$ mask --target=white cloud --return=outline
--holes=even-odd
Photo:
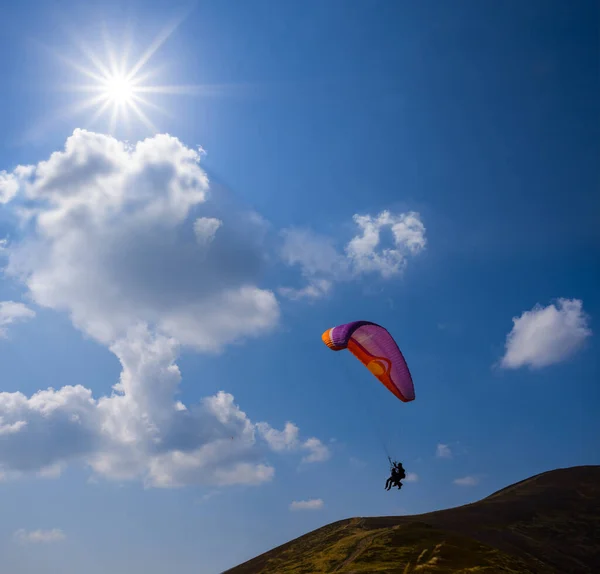
[[[267,423],[259,423],[257,426],[258,430],[269,445],[274,451],[278,452],[296,449],[299,443],[298,438],[299,430],[297,426],[290,422],[287,422],[282,430],[280,431],[273,428]]]
[[[20,393],[0,393],[0,417],[3,427],[13,429],[0,440],[0,470],[9,473],[37,472],[47,477],[60,470],[52,466],[82,459],[98,476],[118,480],[140,479],[148,486],[170,488],[193,484],[224,485],[242,484],[255,485],[272,480],[275,468],[264,461],[258,438],[274,452],[291,451],[305,454],[306,462],[325,460],[329,453],[318,439],[300,440],[298,427],[289,422],[281,432],[264,422],[253,423],[235,403],[232,395],[224,392],[204,398],[200,404],[185,409],[172,398],[180,382],[180,373],[175,363],[177,348],[172,340],[135,333],[129,339],[115,343],[111,349],[121,360],[123,371],[112,395],[94,399],[90,390],[80,385],[40,391],[29,398]]]
[[[282,232],[283,242],[281,249],[282,260],[289,266],[299,265],[303,278],[307,281],[307,285],[301,288],[281,287],[278,292],[283,296],[293,300],[307,299],[314,300],[325,296],[330,292],[334,280],[341,280],[348,276],[348,262],[336,250],[331,239],[306,229],[287,229]]]
[[[347,271],[347,262],[343,256],[338,253],[331,239],[306,229],[289,229],[282,231],[283,243],[281,250],[281,256],[288,265],[299,265],[306,276],[316,276],[322,274],[336,278],[344,275]]]
[[[414,212],[404,213],[395,216],[388,211],[383,211],[375,217],[368,215],[355,215],[353,219],[363,233],[353,238],[346,247],[346,251],[352,262],[356,272],[378,272],[385,278],[391,277],[403,270],[408,255],[415,255],[424,249],[426,244],[425,235],[425,228],[418,214]],[[382,229],[390,228],[393,238],[393,247],[380,248]]]
[[[21,393],[0,393],[0,418],[4,435],[0,445],[0,468],[7,478],[26,472],[35,472],[44,477],[57,476],[66,462],[82,459],[99,476],[117,480],[140,479],[150,487],[177,487],[192,484],[224,485],[241,484],[259,484],[273,479],[274,468],[263,461],[258,440],[267,427],[270,431],[264,441],[276,453],[286,449],[306,453],[310,461],[324,460],[326,448],[316,439],[300,440],[298,428],[290,422],[281,432],[264,423],[253,423],[235,403],[232,395],[223,392],[204,398],[199,405],[184,408],[172,398],[180,382],[180,373],[175,363],[176,347],[174,341],[136,333],[131,339],[115,343],[113,350],[121,360],[123,371],[112,395],[95,399],[90,390],[80,385],[40,391],[29,398]]]
[[[16,177],[12,173],[8,173],[4,170],[0,170],[0,204],[5,204],[12,200],[17,193],[19,188],[19,183]]]
[[[561,298],[554,304],[543,307],[537,304],[531,311],[526,311],[519,317],[513,317],[513,327],[506,340],[506,352],[501,361],[501,367],[514,369],[528,365],[532,368],[540,368],[566,360],[582,347],[585,340],[593,334],[588,325],[588,318],[583,311],[582,301],[577,299],[567,299]]]
[[[408,482],[416,482],[419,480],[419,476],[415,473],[411,472],[407,472],[406,475],[405,481]]]
[[[7,333],[6,327],[17,322],[25,321],[35,317],[35,312],[22,303],[11,301],[0,301],[0,338],[6,337]]]
[[[312,279],[310,283],[304,287],[299,289],[284,287],[280,288],[278,291],[281,295],[292,300],[300,300],[302,299],[315,300],[327,295],[330,291],[332,287],[332,281],[325,279]]]
[[[281,254],[283,261],[290,266],[298,265],[307,283],[305,287],[298,289],[284,287],[279,290],[282,295],[294,299],[315,299],[326,295],[330,292],[333,282],[354,279],[366,273],[379,273],[385,280],[401,273],[406,266],[408,257],[416,255],[424,249],[426,244],[425,228],[418,213],[414,212],[393,214],[388,211],[383,211],[374,217],[369,215],[355,215],[353,219],[359,229],[359,233],[349,241],[344,250],[344,254],[338,252],[331,239],[305,229],[292,229],[283,231],[283,243]],[[392,237],[391,246],[382,246],[382,232],[389,228]]]
[[[200,217],[194,223],[194,230],[197,240],[202,245],[210,244],[213,240],[217,231],[223,222],[217,218],[211,217]]]
[[[197,500],[196,501],[197,504],[202,504],[220,495],[222,491],[216,490],[211,490],[203,495]]]
[[[20,178],[22,193],[36,205],[29,214],[35,225],[36,234],[11,249],[6,273],[23,280],[36,304],[68,312],[76,326],[106,345],[125,336],[132,324],[145,323],[189,346],[202,350],[218,350],[224,345],[241,337],[257,336],[272,328],[278,322],[279,310],[274,294],[255,285],[262,259],[261,247],[254,239],[256,230],[247,217],[243,227],[233,214],[221,223],[220,233],[212,240],[209,251],[183,237],[180,230],[193,225],[190,217],[207,201],[208,179],[199,165],[199,154],[168,135],[159,135],[130,146],[107,136],[76,130],[68,140],[64,151],[53,153],[48,160],[30,168],[26,179]]]
[[[320,499],[310,499],[302,501],[293,501],[290,505],[290,510],[318,510],[323,508],[324,504],[323,500],[319,498]]]
[[[329,459],[331,454],[329,448],[318,439],[312,436],[301,444],[301,449],[308,451],[308,454],[302,458],[302,462],[310,463],[317,462],[321,462]]]
[[[61,476],[64,469],[64,464],[56,463],[43,468],[38,471],[37,476],[48,479],[55,479]]]
[[[27,423],[24,421],[17,421],[11,424],[1,424],[1,417],[0,420],[0,436],[5,435],[16,433],[23,429]]]
[[[66,536],[62,530],[57,528],[49,530],[39,530],[29,531],[22,529],[17,530],[14,535],[17,540],[22,543],[48,543],[59,542],[65,540]]]
[[[436,457],[441,458],[452,458],[452,451],[449,445],[441,443],[440,442],[437,446],[436,451]]]
[[[478,478],[474,476],[465,476],[465,477],[454,479],[453,483],[460,486],[474,486],[478,484],[479,484],[479,478]]]
[[[275,430],[267,423],[257,423],[257,430],[274,452],[293,451],[305,451],[308,453],[302,458],[302,462],[311,463],[324,461],[330,458],[330,451],[328,447],[322,443],[319,439],[312,437],[304,441],[299,441],[299,428],[291,422],[287,422],[282,431]]]
[[[182,378],[176,361],[183,346],[206,352],[219,352],[225,345],[268,332],[279,322],[279,305],[273,293],[257,285],[264,256],[264,222],[255,215],[220,209],[217,200],[208,205],[209,181],[199,164],[200,154],[168,135],[158,135],[132,146],[100,134],[76,129],[64,148],[36,165],[17,168],[4,179],[18,182],[18,191],[31,205],[27,213],[16,211],[28,220],[31,233],[8,251],[7,275],[22,282],[35,304],[67,313],[76,327],[108,348],[121,361],[121,376],[110,395],[97,397],[83,384],[41,390],[29,397],[21,393],[0,393],[0,473],[6,478],[29,472],[48,477],[57,475],[68,462],[81,461],[99,477],[121,480],[140,480],[149,486],[259,484],[273,479],[274,467],[264,458],[269,450],[278,452],[277,443],[263,437],[261,423],[252,422],[230,394],[222,391],[191,406],[175,399]],[[293,450],[308,460],[325,460],[324,447],[317,438],[300,439],[296,426]],[[197,210],[208,208],[219,217],[197,217]]]

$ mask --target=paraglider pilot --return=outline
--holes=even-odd
[[[394,461],[393,464],[390,460],[391,466],[391,476],[387,479],[385,489],[389,491],[392,486],[396,486],[398,489],[402,489],[402,484],[400,481],[406,477],[405,471],[402,464]]]

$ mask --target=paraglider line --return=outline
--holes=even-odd
[[[385,436],[378,417],[372,408],[371,397],[361,397],[360,394],[368,394],[358,390],[362,388],[362,384],[355,379],[355,374],[350,372],[350,367],[346,364],[342,364],[346,374],[346,378],[351,381],[350,386],[354,387],[357,395],[358,402],[363,405],[366,404],[368,411],[369,409],[370,417],[376,426],[378,439],[389,461],[391,458],[384,436]]]

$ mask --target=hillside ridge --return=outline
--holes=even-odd
[[[600,465],[584,465],[545,471],[507,486],[476,502],[417,515],[361,517],[345,518],[323,526],[291,540],[222,573],[227,574],[298,574],[384,572],[404,574],[420,571],[435,573],[456,572],[498,572],[600,574]]]

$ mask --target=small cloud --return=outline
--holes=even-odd
[[[272,427],[268,423],[260,422],[256,424],[259,433],[273,451],[277,452],[305,450],[309,452],[302,458],[302,462],[308,463],[321,462],[329,459],[331,454],[329,448],[317,438],[311,437],[302,442],[299,439],[299,430],[297,426],[290,422],[286,423],[283,430],[280,431]]]
[[[319,498],[320,499],[312,499],[301,501],[293,501],[290,505],[290,510],[294,511],[299,510],[318,510],[322,508],[324,504],[323,500]]]
[[[535,369],[561,362],[569,358],[582,347],[585,340],[593,334],[588,325],[588,318],[583,311],[581,300],[561,298],[555,303],[542,308],[538,303],[532,310],[523,312],[521,316],[513,318],[513,327],[506,340],[506,352],[500,362],[501,367],[509,369],[516,369],[525,366]]]
[[[335,282],[357,279],[366,274],[374,273],[379,275],[384,279],[389,279],[402,273],[407,265],[409,257],[415,256],[424,250],[426,245],[425,227],[418,213],[413,212],[394,214],[385,210],[375,216],[354,214],[353,219],[359,231],[346,245],[343,252],[337,249],[332,239],[305,229],[287,229],[282,232],[281,258],[289,266],[299,266],[303,277],[308,281],[307,285],[300,289],[285,287],[279,290],[282,295],[294,299],[306,299],[315,300],[328,294]],[[391,231],[392,241],[391,246],[382,245],[382,234],[387,230]]]
[[[19,321],[24,321],[35,317],[35,312],[22,303],[11,301],[2,301],[0,304],[0,338],[3,338],[7,336],[6,327]]]
[[[452,458],[452,452],[450,446],[446,444],[439,443],[437,446],[436,453],[436,457],[441,458]]]
[[[51,479],[55,479],[60,477],[64,469],[64,464],[57,463],[48,466],[41,469],[37,474],[40,478]]]
[[[322,462],[328,460],[331,455],[329,448],[318,439],[313,437],[306,440],[300,447],[310,452],[302,458],[302,462],[310,463],[317,462]]]
[[[221,491],[217,490],[213,490],[206,493],[200,498],[196,501],[199,505],[221,494]]]
[[[346,247],[346,252],[352,263],[355,271],[359,273],[377,272],[384,278],[388,278],[403,271],[409,255],[415,255],[424,250],[426,245],[425,228],[418,213],[414,212],[402,213],[397,215],[385,210],[374,217],[369,215],[354,215],[354,221],[360,229],[360,234],[355,236]],[[387,228],[391,229],[393,240],[393,248],[381,248],[380,244],[382,231]]]
[[[62,530],[57,528],[49,530],[39,530],[29,531],[22,529],[17,530],[14,535],[17,540],[22,543],[49,543],[58,542],[63,540],[67,537]]]
[[[310,283],[301,289],[297,289],[288,287],[283,287],[278,289],[279,293],[283,296],[292,300],[299,300],[303,299],[314,300],[324,297],[330,292],[332,286],[332,282],[326,279],[312,279]]]
[[[419,476],[415,473],[411,472],[408,472],[406,475],[405,482],[416,482],[419,480]]]
[[[202,245],[209,245],[213,240],[217,231],[221,226],[223,222],[217,218],[207,217],[202,217],[195,220],[194,225],[194,230],[198,243]]]
[[[290,422],[286,423],[283,430],[280,431],[272,427],[268,423],[260,422],[256,424],[260,434],[274,452],[280,452],[297,448],[298,444],[299,429],[296,425]]]
[[[26,421],[19,420],[11,424],[2,424],[2,417],[0,417],[0,437],[3,435],[13,434],[17,433],[23,429],[27,425]]]
[[[281,232],[282,238],[282,245],[280,254],[284,262],[290,266],[299,265],[303,275],[311,278],[324,275],[335,279],[345,275],[347,271],[347,263],[343,255],[339,254],[330,238],[304,229],[286,229]]]
[[[479,478],[478,478],[474,476],[465,476],[465,477],[454,479],[453,483],[460,486],[474,486],[478,484],[479,484]]]

